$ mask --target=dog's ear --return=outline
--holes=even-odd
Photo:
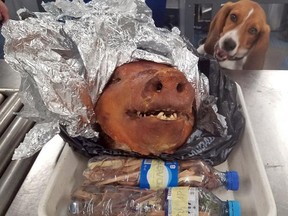
[[[265,24],[259,35],[255,44],[252,48],[250,52],[249,51],[249,56],[243,67],[243,69],[250,70],[262,70],[264,65],[266,53],[268,49],[269,45],[270,32],[270,28],[269,25]]]
[[[230,2],[228,2],[223,5],[223,6],[217,13],[210,24],[209,30],[206,41],[205,42],[204,48],[205,52],[211,55],[213,55],[214,51],[214,47],[216,43],[219,39],[221,33],[225,24],[225,22],[229,13],[231,10],[234,3]]]

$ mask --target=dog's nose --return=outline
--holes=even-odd
[[[224,50],[228,51],[232,51],[236,46],[236,44],[234,40],[230,38],[226,39],[225,38],[223,45]]]

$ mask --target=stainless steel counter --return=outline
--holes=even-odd
[[[279,216],[286,216],[288,211],[288,197],[287,193],[288,189],[288,135],[286,123],[288,120],[288,112],[286,111],[288,103],[288,71],[274,71],[242,71],[226,72],[231,78],[238,82],[242,89],[246,103],[247,108],[261,155],[273,193],[276,203]],[[48,183],[64,143],[61,139],[57,136],[47,144],[40,153],[35,162],[7,213],[8,216],[32,216],[37,215],[37,210],[40,199]],[[0,87],[5,84],[7,87],[7,74],[12,79],[18,76],[2,61],[0,64]],[[6,80],[6,84],[1,81]]]

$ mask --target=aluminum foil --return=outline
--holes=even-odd
[[[27,148],[38,150],[35,146],[29,146],[29,143],[35,143],[35,137],[40,148],[47,142],[47,137],[52,137],[60,131],[56,129],[60,124],[65,125],[70,136],[94,137],[99,135],[90,127],[93,120],[93,107],[83,103],[83,94],[89,96],[89,101],[94,105],[116,67],[125,63],[141,59],[173,65],[183,72],[196,90],[196,103],[198,108],[203,97],[206,97],[209,91],[208,86],[208,80],[204,75],[199,73],[197,65],[198,59],[188,48],[186,43],[180,35],[179,29],[175,28],[171,31],[155,27],[152,17],[152,13],[143,0],[95,0],[86,4],[79,0],[70,1],[58,0],[54,2],[42,4],[47,12],[37,12],[33,13],[22,10],[17,13],[25,20],[9,20],[2,28],[2,32],[6,40],[5,47],[5,59],[15,71],[21,72],[22,80],[20,90],[25,109],[23,115],[34,119],[40,125],[30,132],[38,135],[29,135],[22,144]],[[24,158],[27,151],[20,150],[24,154],[18,154],[14,159]],[[44,133],[42,127],[49,123],[52,131],[46,129]]]

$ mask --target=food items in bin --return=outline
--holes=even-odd
[[[202,188],[188,187],[176,187],[165,189],[154,190],[144,189],[126,186],[103,186],[97,187],[92,185],[81,187],[74,192],[69,207],[69,211],[70,215],[95,216],[99,216],[103,215],[108,216],[166,216],[186,215],[205,216],[240,216],[241,211],[239,202],[235,200],[227,201],[222,201],[212,193]]]
[[[151,154],[156,155],[163,153],[172,153],[178,148],[185,143],[187,139],[192,132],[194,121],[193,103],[195,102],[195,90],[182,72],[171,66],[153,62],[140,60],[142,61],[133,62],[122,65],[115,70],[110,81],[97,101],[95,108],[96,118],[104,135],[106,141],[111,148],[132,151],[145,155]]]
[[[238,190],[239,186],[239,177],[237,171],[232,171],[222,172],[209,165],[202,160],[189,160],[169,162],[165,162],[160,160],[145,159],[126,157],[101,156],[103,157],[95,157],[89,160],[87,169],[83,173],[86,179],[86,184],[93,184],[98,186],[102,185],[113,184],[135,186],[139,186],[143,188],[149,188],[156,189],[175,186],[187,186],[204,187],[210,190],[224,185],[229,190]]]

